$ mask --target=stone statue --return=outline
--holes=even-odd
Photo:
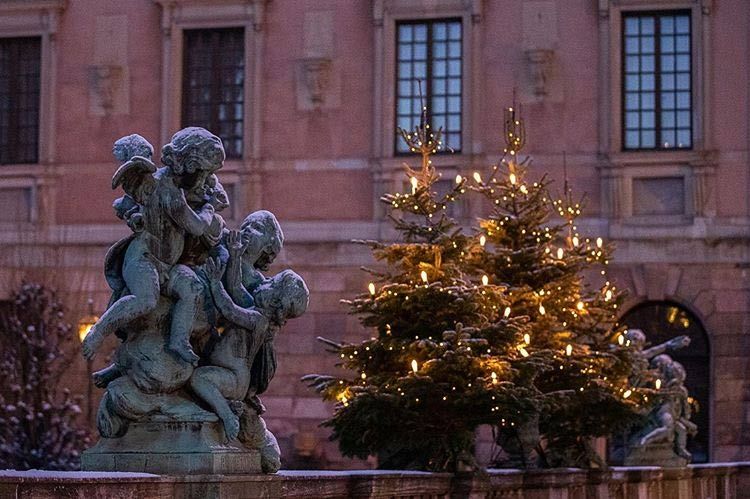
[[[642,354],[645,362],[649,362],[649,367],[657,372],[660,381],[659,392],[659,403],[648,416],[644,425],[633,432],[629,438],[624,465],[635,465],[685,466],[690,462],[691,454],[686,448],[688,436],[697,434],[697,426],[690,421],[692,411],[687,390],[684,385],[686,374],[684,367],[664,352],[668,349],[677,349],[689,345],[690,339],[686,336],[679,336],[659,345],[643,350],[646,338],[641,330],[629,330],[626,336]]]
[[[284,238],[276,218],[268,211],[250,213],[237,232],[228,230],[220,213],[229,206],[229,199],[216,174],[225,158],[221,140],[203,128],[191,127],[178,131],[162,149],[161,168],[152,162],[153,147],[137,133],[117,140],[112,153],[122,164],[113,176],[112,188],[122,186],[126,194],[113,203],[116,215],[130,227],[132,234],[114,244],[105,257],[105,275],[113,293],[108,307],[84,340],[83,355],[91,360],[106,337],[114,333],[123,341],[115,351],[113,364],[93,374],[95,385],[106,389],[96,417],[101,441],[83,454],[82,467],[87,470],[130,471],[182,474],[276,472],[280,466],[280,454],[276,441],[261,417],[265,409],[257,396],[266,389],[276,371],[276,358],[272,340],[287,320],[301,315],[307,308],[309,292],[301,277],[289,269],[267,279],[263,274],[281,250]]]

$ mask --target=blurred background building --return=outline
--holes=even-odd
[[[288,325],[276,341],[281,366],[265,400],[269,426],[279,438],[288,467],[369,466],[342,459],[319,424],[331,411],[298,380],[302,374],[332,370],[334,361],[314,339],[319,335],[342,341],[367,334],[338,300],[365,291],[366,277],[358,268],[371,263],[369,251],[349,241],[387,236],[379,195],[403,185],[402,156],[394,128],[414,126],[420,111],[418,79],[435,126],[443,126],[452,152],[434,159],[448,183],[457,174],[488,170],[501,154],[503,108],[516,103],[526,120],[528,153],[533,155],[536,174],[550,173],[561,191],[564,174],[577,192],[587,192],[587,212],[581,232],[614,240],[618,248],[611,272],[631,296],[623,314],[629,325],[643,329],[653,343],[685,333],[693,344],[673,356],[687,367],[689,389],[702,408],[696,418],[702,433],[690,444],[697,460],[750,460],[750,223],[748,155],[750,4],[744,0],[129,0],[0,0],[0,300],[25,277],[55,286],[68,302],[71,321],[86,320],[88,299],[100,314],[110,297],[101,268],[106,248],[129,231],[111,210],[110,178],[117,166],[110,152],[114,139],[137,131],[158,147],[183,125],[204,126],[222,137],[229,157],[220,175],[233,203],[225,217],[235,228],[248,212],[262,208],[275,212],[285,230],[286,246],[275,268],[292,267],[305,277],[311,290],[311,311]],[[85,362],[70,367],[68,383],[96,405],[101,391],[90,391]],[[467,202],[453,215],[469,221],[480,208]]]

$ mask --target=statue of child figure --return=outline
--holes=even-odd
[[[258,351],[265,342],[272,340],[275,333],[288,319],[298,317],[306,310],[309,299],[309,292],[303,279],[292,270],[285,270],[260,284],[254,291],[254,307],[243,308],[234,303],[221,282],[225,266],[216,257],[207,261],[204,267],[204,273],[210,284],[211,293],[217,308],[229,324],[209,355],[208,365],[196,368],[189,382],[192,390],[212,408],[222,421],[228,439],[236,439],[240,432],[240,415],[236,413],[236,407],[243,404],[230,404],[229,400],[243,402],[253,384],[252,365]],[[241,236],[234,230],[231,241],[238,241]]]
[[[115,300],[92,328],[84,340],[82,347],[84,358],[91,359],[106,337],[138,318],[144,317],[156,309],[160,293],[174,298],[167,349],[185,362],[196,365],[199,358],[192,350],[189,339],[197,309],[201,306],[202,284],[190,266],[179,263],[188,237],[211,237],[211,229],[216,219],[214,205],[207,201],[195,209],[187,200],[197,198],[196,191],[205,192],[208,178],[223,165],[225,153],[220,139],[203,128],[189,127],[177,132],[162,149],[162,162],[165,166],[157,170],[149,158],[135,155],[119,168],[113,177],[112,188],[122,185],[125,192],[138,205],[127,208],[132,203],[123,197],[123,216],[134,217],[136,210],[143,225],[131,236],[115,244],[108,253],[105,265]],[[137,146],[144,145],[136,138],[132,142]],[[218,244],[219,237],[216,233],[212,245]],[[131,154],[123,151],[123,158]],[[116,144],[115,153],[120,153]]]

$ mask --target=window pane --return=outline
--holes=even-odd
[[[229,29],[210,29],[188,30],[184,31],[184,64],[183,111],[182,120],[183,126],[202,126],[221,138],[228,158],[242,158],[242,135],[244,115],[244,81],[245,77],[244,56],[244,28],[231,28]]]
[[[0,164],[38,163],[38,156],[40,78],[41,41],[39,37],[30,37],[26,38],[0,38]]]
[[[397,94],[398,125],[402,127],[403,119],[408,115],[411,120],[411,128],[419,121],[421,114],[419,94],[416,84],[418,79],[422,84],[422,96],[428,104],[428,120],[436,129],[440,126],[452,127],[444,137],[444,143],[449,144],[456,150],[460,150],[460,115],[461,111],[462,45],[460,21],[446,20],[436,20],[415,23],[407,22],[399,26],[396,43],[399,56]],[[411,37],[401,38],[405,26],[409,26]],[[406,149],[397,137],[397,150],[403,153]],[[407,93],[409,81],[413,83],[411,92]],[[410,50],[402,49],[405,45],[409,46]],[[410,54],[412,59],[403,59]]]
[[[623,138],[623,147],[637,149],[657,148],[690,147],[692,131],[690,37],[690,15],[680,11],[667,12],[657,14],[632,12],[625,14],[623,26],[623,112],[622,116]]]

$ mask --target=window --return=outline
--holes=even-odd
[[[665,13],[630,13],[623,15],[623,144],[625,150],[672,149],[692,149],[691,33],[690,12],[670,12]]]
[[[654,346],[681,335],[687,335],[691,341],[689,346],[681,349],[666,351],[667,355],[684,366],[687,376],[685,384],[690,396],[698,403],[699,411],[694,413],[691,419],[698,427],[698,433],[688,439],[688,449],[692,455],[692,462],[697,463],[707,462],[709,457],[709,424],[710,400],[709,396],[710,356],[708,337],[700,321],[689,311],[674,302],[652,302],[640,304],[631,310],[621,319],[630,328],[643,330],[649,346]]]
[[[39,118],[41,39],[37,37],[26,37],[22,38],[0,38],[0,164],[38,163],[39,155]]]
[[[402,22],[397,25],[396,55],[397,59],[396,126],[405,129],[412,129],[419,123],[422,110],[419,91],[420,81],[425,104],[428,106],[428,121],[435,129],[443,127],[443,144],[445,148],[460,153],[462,145],[462,125],[461,121],[462,103],[462,26],[461,20],[434,20],[421,22]],[[400,154],[408,152],[406,145],[397,136],[396,149]]]
[[[244,82],[245,74],[244,57],[244,28],[184,30],[184,65],[182,126],[201,126],[218,135],[223,141],[227,158],[241,158],[243,154],[244,96]]]

